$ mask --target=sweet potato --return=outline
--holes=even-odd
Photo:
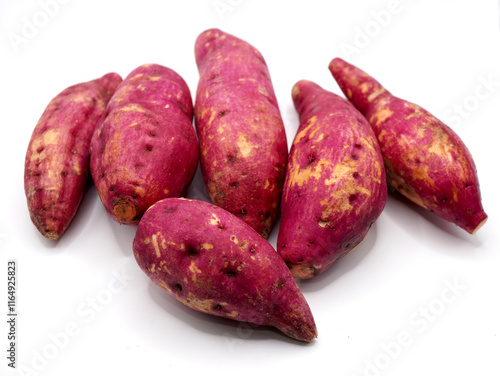
[[[146,64],[133,70],[119,86],[108,104],[105,116],[96,129],[91,146],[91,173],[101,200],[111,218],[121,224],[136,225],[147,208],[158,200],[168,197],[176,197],[184,194],[194,176],[199,159],[198,144],[192,121],[193,115],[192,100],[189,89],[184,80],[173,70],[157,64]]]
[[[264,237],[267,238],[276,221],[285,173],[288,149],[285,131],[266,63],[259,51],[245,41],[216,29],[204,31],[198,36],[195,46],[195,55],[200,75],[195,104],[195,122],[199,137],[201,170],[208,192],[213,203],[240,217]]]
[[[97,123],[104,111],[108,102],[116,87],[121,81],[121,77],[115,73],[109,73],[98,79],[70,86],[53,98],[44,111],[33,131],[26,154],[24,173],[24,187],[31,220],[42,235],[49,239],[58,240],[67,229],[80,206],[89,173],[89,158],[91,138]]]
[[[360,110],[370,123],[378,139],[384,159],[388,182],[395,189],[410,200],[440,217],[457,225],[473,235],[488,219],[482,205],[480,190],[476,167],[470,152],[457,134],[445,124],[420,106],[394,96],[373,78],[358,68],[337,57],[330,62],[329,68],[333,76],[348,99]]]
[[[323,272],[337,260],[345,255],[361,242],[384,208],[387,200],[387,187],[383,162],[378,143],[370,126],[364,117],[345,99],[324,89],[313,82],[302,80],[295,84],[292,91],[293,100],[300,117],[300,125],[290,150],[281,206],[282,213],[277,243],[278,252],[289,267],[294,277],[304,279],[311,278]]]
[[[182,198],[168,198],[158,202],[147,210],[140,222],[133,243],[134,256],[139,266],[153,282],[188,307],[208,314],[261,325],[275,327],[290,337],[310,343],[318,334],[309,306],[286,265],[269,243],[246,223],[220,207],[207,202]]]

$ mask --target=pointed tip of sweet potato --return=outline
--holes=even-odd
[[[291,336],[298,340],[303,342],[310,343],[318,337],[318,334],[316,326],[311,327],[305,325],[296,331],[298,335],[294,336],[293,335]]]
[[[483,211],[484,215],[483,219],[480,220],[474,228],[466,228],[466,231],[471,234],[475,234],[487,221],[488,217]]]
[[[46,238],[52,240],[59,240],[59,239],[61,235],[57,231],[53,230],[52,231],[48,231],[42,232],[42,235]]]
[[[301,318],[302,322],[290,322],[286,323],[280,322],[279,324],[273,325],[282,332],[289,337],[299,341],[309,343],[318,337],[318,333],[317,328],[313,319],[310,313],[302,312],[303,314]]]
[[[340,69],[347,64],[344,60],[338,57],[332,59],[329,64],[328,67],[331,71],[332,70]]]

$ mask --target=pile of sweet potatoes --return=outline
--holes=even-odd
[[[153,282],[187,306],[204,313],[272,327],[299,341],[311,342],[318,335],[312,312],[295,279],[310,279],[324,272],[361,242],[385,208],[390,186],[415,203],[473,234],[488,220],[482,205],[476,168],[470,152],[455,132],[420,106],[396,97],[366,73],[337,57],[328,65],[345,98],[304,79],[294,84],[291,93],[300,121],[289,153],[283,122],[265,59],[253,45],[221,30],[213,29],[201,33],[195,43],[195,59],[200,73],[194,104],[187,83],[174,70],[154,63],[137,67],[123,79],[116,73],[66,88],[49,103],[36,126],[26,151],[24,182],[29,213],[36,228],[47,238],[57,240],[67,230],[81,202],[90,176],[107,213],[117,223],[138,226],[132,249],[138,265]],[[199,164],[210,203],[185,197]],[[280,218],[276,250],[266,239]]]

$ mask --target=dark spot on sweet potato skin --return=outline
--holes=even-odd
[[[187,110],[185,106],[179,101],[177,101],[177,105],[181,108],[183,112],[186,112]]]
[[[237,273],[237,271],[235,270],[226,270],[224,273],[227,277],[232,278],[236,277]]]

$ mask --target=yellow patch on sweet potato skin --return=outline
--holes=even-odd
[[[218,216],[214,213],[213,213],[209,223],[211,224],[209,225],[215,226],[219,226],[221,222]]]
[[[171,288],[169,287],[168,286],[165,282],[160,279],[159,278],[156,282],[157,284],[167,292],[171,294],[173,294],[173,292]]]
[[[212,307],[214,303],[214,299],[201,299],[195,296],[193,293],[189,292],[185,298],[179,298],[183,303],[190,307],[199,311],[207,313],[211,313]]]
[[[295,137],[293,143],[298,143],[304,137],[309,133],[311,128],[315,127],[316,122],[318,118],[316,117],[318,116],[312,116],[312,117],[308,119],[307,123],[303,129],[299,130],[299,131]]]
[[[320,203],[324,208],[322,212],[322,218],[327,218],[331,217],[333,213],[347,213],[354,210],[358,214],[363,208],[359,205],[352,205],[349,198],[353,195],[358,194],[366,196],[362,199],[367,200],[371,195],[371,191],[363,186],[358,185],[351,181],[347,181],[341,186],[343,187],[329,197],[320,201]]]
[[[244,134],[239,134],[238,137],[236,144],[242,157],[244,158],[248,158],[258,146],[249,141],[248,140],[248,135]]]
[[[328,186],[328,185],[332,185],[336,183],[343,182],[346,176],[349,176],[356,172],[357,172],[358,168],[355,166],[343,163],[340,163],[335,165],[330,175],[331,177],[324,180],[324,184]]]
[[[386,120],[391,117],[394,113],[390,108],[386,107],[379,107],[375,113],[370,117],[369,121],[373,124],[378,127],[381,124]]]
[[[50,145],[55,145],[62,141],[60,138],[60,129],[50,129],[45,132],[37,137],[32,141],[31,148],[32,155],[31,156],[31,161],[43,159],[43,153],[46,147]]]
[[[161,251],[160,246],[163,250],[167,248],[166,239],[165,239],[160,231],[158,231],[150,237],[145,238],[143,241],[144,244],[152,244],[155,251],[156,258],[160,258],[162,254]]]
[[[197,274],[201,274],[203,272],[197,266],[194,260],[192,260],[188,268],[192,275],[191,276],[192,281],[195,282],[197,281]]]
[[[133,103],[131,103],[120,108],[119,111],[124,112],[132,111],[139,112],[145,113],[146,111],[141,105]]]
[[[214,119],[215,119],[216,115],[216,111],[212,108],[211,110],[210,108],[211,113],[210,117],[208,121],[208,125],[211,126]],[[222,133],[221,131],[220,133]]]
[[[368,82],[364,82],[359,85],[359,89],[360,89],[362,93],[364,93],[368,92],[368,91],[371,87]]]
[[[203,243],[200,245],[201,249],[208,250],[212,250],[214,247],[214,245],[209,243]]]
[[[377,88],[372,92],[369,94],[367,98],[368,102],[373,102],[380,96],[386,92],[387,91],[383,88],[379,87],[380,88]]]
[[[289,179],[295,184],[300,187],[306,184],[308,184],[310,179],[318,180],[322,177],[324,169],[331,165],[331,161],[327,159],[321,159],[312,165],[312,164],[305,167],[301,167],[298,163],[293,163],[292,167],[289,171]]]

